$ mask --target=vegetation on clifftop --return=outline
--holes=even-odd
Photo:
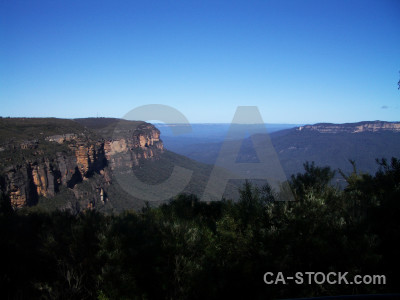
[[[78,134],[85,133],[85,128],[80,124],[71,119],[48,118],[0,118],[0,145],[9,142],[19,142],[27,140],[39,139],[43,139],[48,136],[67,134]]]

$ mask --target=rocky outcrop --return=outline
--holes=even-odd
[[[104,168],[105,164],[104,142],[96,142],[94,143],[82,142],[78,140],[77,144],[72,146],[71,147],[75,154],[76,158],[76,164],[80,172],[85,178],[92,173],[100,170]]]
[[[76,182],[75,178],[80,176],[77,166],[76,158],[72,156],[65,156],[60,153],[54,158],[39,159],[34,161],[27,161],[23,164],[11,166],[4,171],[2,175],[4,179],[4,187],[1,188],[10,194],[11,204],[15,207],[21,207],[35,204],[38,200],[39,196],[52,197],[59,191],[60,186],[64,186],[73,187]]]
[[[15,168],[8,168],[5,178],[6,190],[9,194],[12,205],[16,207],[20,207],[24,206],[28,204],[34,204],[35,200],[37,200],[37,195],[33,194],[32,183],[32,179],[30,171],[28,166],[19,166]]]
[[[394,132],[400,132],[400,122],[393,122],[375,121],[373,122],[367,122],[351,123],[341,124],[321,123],[313,125],[307,125],[296,128],[297,131],[313,131],[321,133],[350,133],[373,132],[381,132],[385,131]]]
[[[150,124],[144,123],[136,128],[132,133],[127,133],[127,137],[106,140],[104,146],[105,156],[111,169],[122,168],[131,168],[139,165],[141,159],[150,159],[157,158],[163,151],[163,144],[160,138],[160,131]]]
[[[71,134],[56,135],[45,137],[43,141],[34,140],[16,144],[2,145],[2,153],[8,152],[12,157],[12,152],[21,153],[22,160],[17,163],[12,163],[1,170],[1,189],[10,195],[11,204],[15,207],[34,205],[41,196],[50,198],[55,196],[62,186],[73,190],[76,198],[89,197],[88,207],[93,207],[95,200],[105,202],[107,195],[107,187],[111,182],[112,170],[122,167],[132,168],[139,165],[142,159],[157,159],[163,151],[163,144],[160,138],[160,132],[151,124],[143,123],[125,137],[111,138],[98,138],[94,139],[87,135]],[[80,183],[92,179],[96,174],[96,180],[92,180],[91,187],[95,195],[81,194],[76,186]],[[66,146],[66,151],[51,153],[51,145],[57,145]],[[48,143],[48,151],[39,148],[40,143]],[[24,158],[23,153],[30,153],[29,158]]]

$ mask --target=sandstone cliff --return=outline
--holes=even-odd
[[[128,137],[119,135],[106,139],[104,144],[105,156],[111,169],[124,167],[131,168],[135,166],[138,166],[141,159],[149,159],[157,157],[163,150],[163,144],[160,138],[160,131],[150,124],[144,123],[136,127],[132,133],[128,132]]]
[[[139,165],[142,160],[157,159],[163,151],[163,144],[160,138],[160,133],[153,125],[143,122],[125,123],[124,134],[103,136],[93,128],[88,128],[69,120],[59,124],[52,118],[52,122],[60,126],[61,130],[47,130],[53,133],[62,133],[53,135],[46,135],[47,119],[12,119],[8,121],[20,126],[20,131],[30,130],[29,136],[24,136],[19,132],[15,135],[7,126],[7,120],[2,119],[0,123],[0,128],[2,135],[0,147],[0,189],[10,195],[11,203],[14,207],[22,207],[36,204],[41,196],[49,198],[54,197],[63,187],[72,190],[76,199],[87,197],[87,207],[93,207],[95,201],[105,202],[107,195],[107,188],[110,184],[113,169],[123,167],[132,168]],[[81,182],[90,182],[89,191],[82,195],[77,187]],[[32,132],[33,123],[38,129]],[[72,128],[74,132],[67,132]]]
[[[350,133],[373,132],[381,132],[385,131],[396,132],[400,132],[400,122],[392,122],[376,121],[371,122],[365,122],[353,123],[339,124],[321,123],[313,125],[309,125],[301,126],[296,129],[298,131],[315,131],[321,133]]]

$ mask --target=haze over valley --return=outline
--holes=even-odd
[[[356,164],[358,171],[371,174],[376,173],[378,166],[374,159],[397,157],[400,152],[400,122],[365,121],[363,122],[342,124],[320,123],[314,125],[266,124],[266,128],[285,172],[288,177],[303,170],[303,165],[307,160],[321,166],[329,166],[336,170],[340,169],[345,172],[353,172],[353,165],[348,161],[353,160]],[[193,134],[179,135],[173,136],[172,134],[163,138],[166,147],[175,152],[203,163],[210,164],[216,163],[222,144],[231,142],[226,137],[229,126],[228,124],[193,124]],[[252,129],[243,125],[242,130],[238,129],[234,134],[239,139],[243,139],[243,145],[239,153],[230,153],[239,162],[258,162],[253,143],[249,137]],[[343,181],[342,177],[337,173],[337,181]],[[156,124],[163,131],[169,132]],[[206,128],[210,128],[209,133]]]

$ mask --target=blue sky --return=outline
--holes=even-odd
[[[400,117],[400,92],[397,88],[397,82],[400,78],[400,0],[326,1],[104,1],[36,1],[0,0],[0,115],[16,117],[122,117],[130,110],[145,104],[159,104],[170,105],[184,114],[190,122],[230,122],[238,105],[254,105],[259,108],[265,123],[279,123],[353,122],[364,120],[377,120],[398,121]]]

